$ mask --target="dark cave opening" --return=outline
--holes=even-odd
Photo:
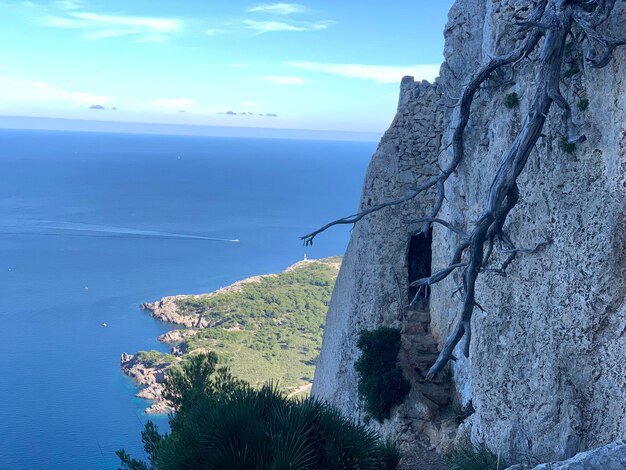
[[[432,250],[432,228],[425,233],[421,233],[417,235],[413,235],[410,240],[407,258],[408,270],[408,277],[409,285],[412,281],[431,276]],[[420,288],[410,286],[408,294],[409,302],[413,301]],[[427,300],[430,294],[430,290],[427,286],[415,300]]]

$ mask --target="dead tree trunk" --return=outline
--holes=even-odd
[[[508,215],[518,202],[519,194],[517,179],[522,172],[541,134],[547,117],[553,103],[562,109],[565,123],[564,141],[570,145],[585,141],[585,135],[577,135],[571,116],[571,107],[560,92],[566,42],[570,40],[587,50],[585,60],[592,68],[606,67],[618,46],[626,44],[625,40],[606,37],[599,31],[613,10],[617,0],[537,0],[529,17],[518,20],[520,48],[492,59],[467,81],[452,117],[450,128],[454,130],[451,143],[452,157],[450,165],[399,199],[384,202],[351,216],[334,221],[302,238],[308,246],[318,234],[335,225],[356,223],[367,215],[387,207],[404,203],[435,187],[437,194],[430,216],[412,221],[423,223],[424,230],[428,230],[435,222],[459,234],[460,240],[448,266],[426,278],[416,280],[410,285],[419,287],[418,294],[429,286],[442,280],[457,270],[462,270],[463,280],[459,290],[462,296],[461,312],[436,361],[426,376],[431,379],[439,373],[453,356],[456,345],[464,338],[464,355],[469,356],[472,315],[477,304],[475,296],[476,281],[481,273],[503,273],[518,253],[531,251],[516,248],[504,228]],[[534,57],[537,88],[528,113],[516,137],[505,154],[492,181],[482,215],[469,231],[453,226],[450,222],[437,218],[445,197],[445,183],[465,158],[464,139],[475,95],[493,73],[505,67],[511,67],[514,72],[521,59],[529,58],[539,47],[539,55]],[[503,244],[508,257],[499,267],[488,267],[495,243]]]

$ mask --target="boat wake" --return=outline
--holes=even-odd
[[[73,222],[63,222],[44,220],[29,220],[27,224],[4,226],[0,226],[0,234],[31,235],[64,236],[100,237],[115,238],[146,238],[191,240],[212,241],[234,243],[238,243],[239,239],[231,239],[206,236],[147,230],[135,229],[135,228]]]

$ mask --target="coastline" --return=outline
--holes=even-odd
[[[154,318],[183,328],[172,329],[156,338],[162,343],[171,345],[170,353],[166,354],[155,351],[143,351],[133,354],[125,352],[121,354],[120,363],[123,372],[134,381],[137,386],[142,387],[135,396],[152,401],[151,405],[145,411],[149,414],[160,414],[169,413],[174,410],[162,399],[163,384],[166,370],[183,360],[186,355],[203,352],[208,352],[211,348],[201,347],[189,347],[189,341],[209,330],[228,332],[243,332],[244,328],[227,316],[213,315],[211,319],[203,309],[192,311],[187,308],[181,308],[181,304],[208,302],[233,294],[242,294],[247,287],[253,284],[267,284],[268,280],[277,280],[287,274],[322,266],[333,273],[332,282],[336,278],[341,262],[341,256],[321,259],[301,260],[291,265],[281,272],[252,276],[235,282],[218,290],[204,294],[166,296],[157,301],[141,303],[140,308],[147,311]],[[312,374],[307,380],[293,385],[289,391],[290,396],[309,392],[312,382]]]

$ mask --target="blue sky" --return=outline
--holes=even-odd
[[[274,2],[195,0],[174,1],[154,0],[70,0],[48,1],[0,0],[0,114],[123,121],[380,132],[388,126],[396,107],[399,79],[409,73],[417,79],[433,79],[442,60],[443,29],[452,0],[417,0],[386,2],[322,0],[296,3]]]

